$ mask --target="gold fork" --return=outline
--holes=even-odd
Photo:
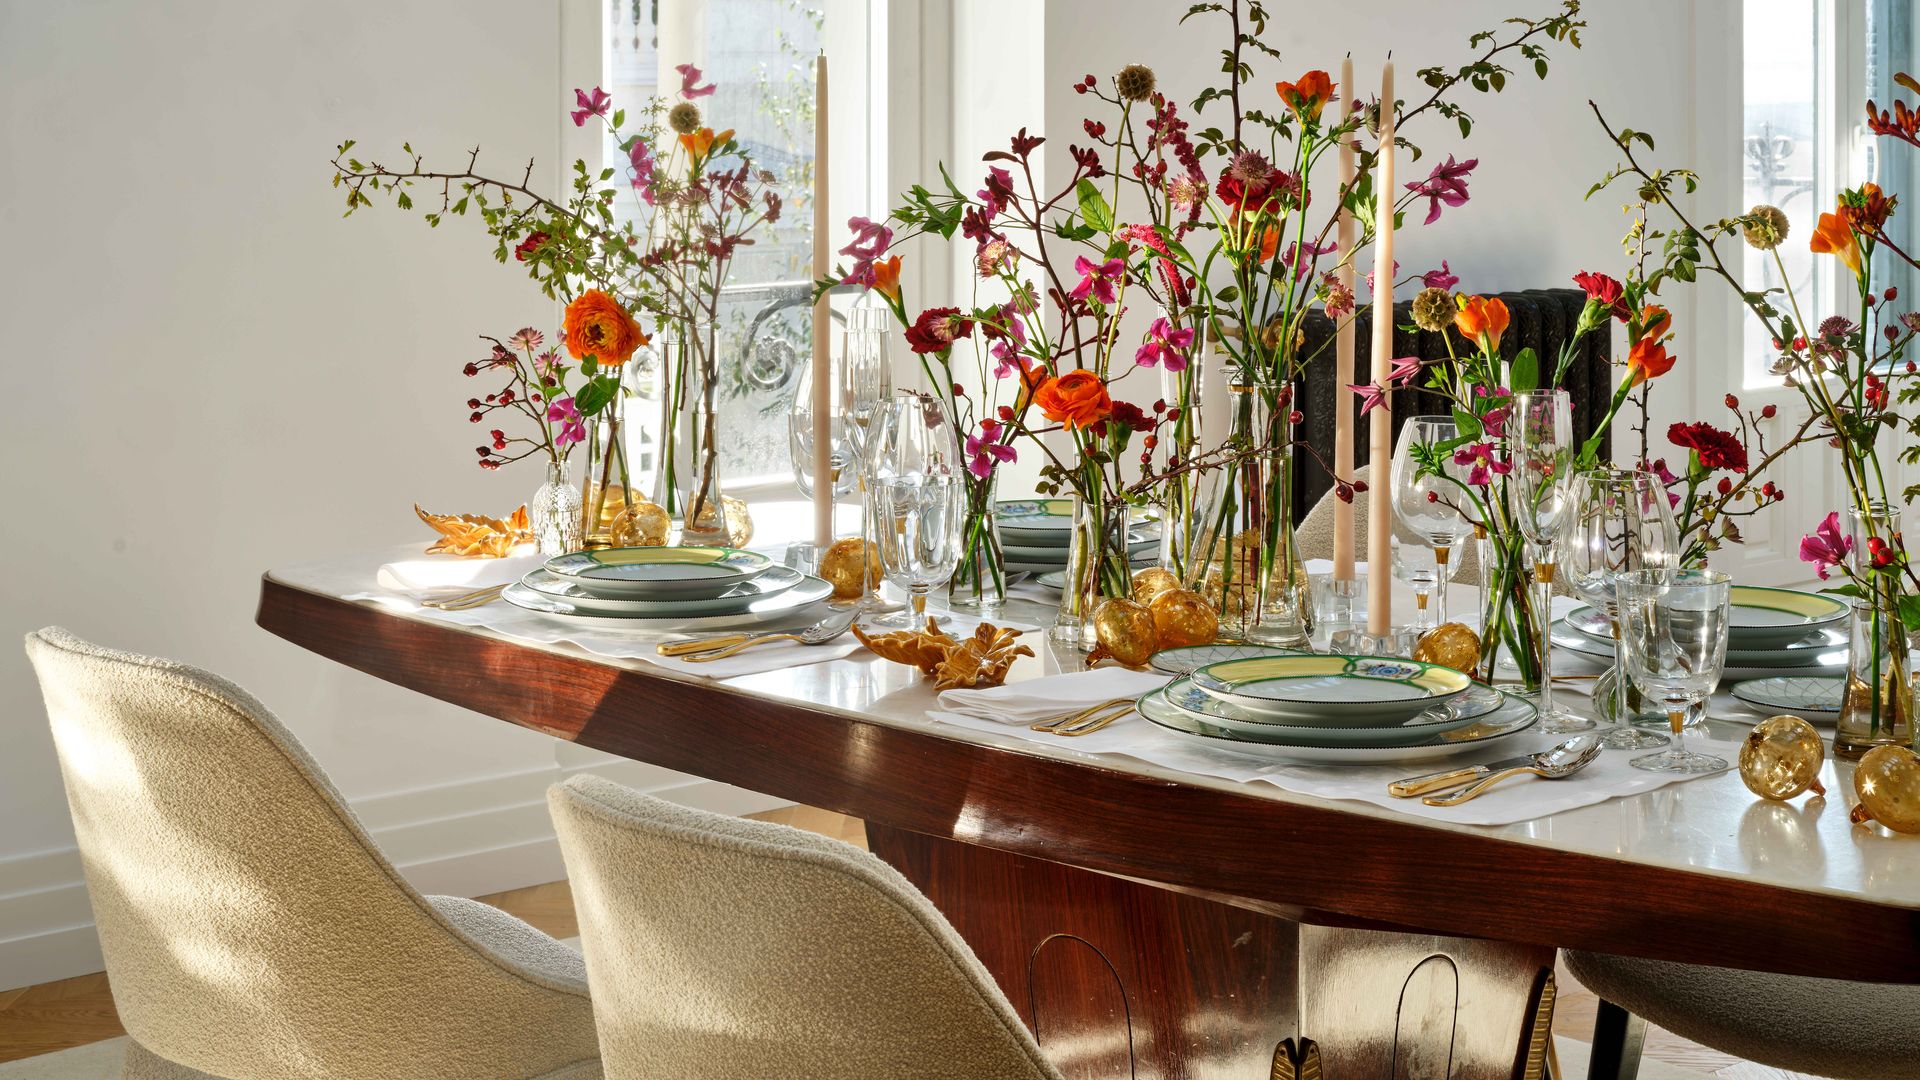
[[[1052,715],[1030,724],[1030,730],[1060,734],[1069,734],[1064,729],[1073,728],[1108,710],[1121,706],[1132,707],[1134,703],[1133,698],[1115,698],[1088,707]],[[1084,731],[1073,731],[1072,734],[1084,734]]]
[[[499,599],[505,588],[505,583],[441,599],[423,601],[421,606],[445,611],[455,611],[464,610],[485,605]]]
[[[1059,725],[1051,730],[1053,734],[1068,737],[1084,736],[1101,730],[1135,710],[1135,703],[1130,700],[1119,705],[1109,707],[1106,711],[1090,713],[1076,723]]]

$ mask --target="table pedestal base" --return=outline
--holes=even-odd
[[[1274,1054],[1290,1038],[1296,1055],[1306,1038],[1317,1046],[1324,1075],[1461,1080],[1537,1080],[1551,1014],[1553,950],[1537,947],[1299,922],[1268,912],[1053,863],[868,823],[869,847],[925,893],[970,944],[1057,1067],[1067,1078],[1250,1078],[1274,1075]]]

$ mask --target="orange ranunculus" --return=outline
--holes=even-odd
[[[726,129],[716,134],[710,127],[702,127],[698,131],[679,135],[679,141],[688,151],[691,158],[696,164],[706,158],[716,144],[724,145],[734,136],[734,129]]]
[[[1471,295],[1465,298],[1455,317],[1455,327],[1461,335],[1470,341],[1482,345],[1490,354],[1498,351],[1501,338],[1510,321],[1509,311],[1502,300]]]
[[[872,265],[873,279],[871,288],[898,301],[901,295],[900,275],[901,271],[902,257],[896,255],[887,259],[874,261]]]
[[[1311,123],[1318,120],[1325,105],[1333,98],[1335,85],[1326,71],[1316,69],[1303,74],[1297,82],[1280,81],[1275,84],[1276,92],[1284,103],[1289,106],[1304,123]]]
[[[1862,254],[1859,241],[1847,219],[1844,205],[1840,212],[1820,214],[1808,247],[1812,253],[1828,253],[1836,255],[1858,278],[1863,275]]]
[[[1655,335],[1649,335],[1644,337],[1631,348],[1628,359],[1629,380],[1627,385],[1632,386],[1667,373],[1674,365],[1678,358],[1668,352]]]
[[[1069,428],[1085,429],[1104,421],[1112,412],[1112,401],[1105,383],[1093,371],[1077,369],[1044,381],[1033,394],[1033,401],[1048,419]]]
[[[569,304],[565,313],[564,325],[567,350],[577,360],[591,355],[600,366],[617,366],[626,363],[637,349],[650,340],[623,307],[601,290],[587,290]]]

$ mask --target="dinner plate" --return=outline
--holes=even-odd
[[[1829,628],[1844,634],[1835,626],[1847,614],[1845,605],[1833,597],[1791,590],[1749,586],[1734,586],[1730,591],[1728,646],[1730,652],[1753,653],[1792,646],[1818,647],[1817,634]],[[1564,619],[1570,628],[1609,645],[1613,637],[1609,617],[1589,605],[1571,610]]]
[[[1483,685],[1453,701],[1426,710],[1408,719],[1375,726],[1331,726],[1323,724],[1283,723],[1250,714],[1195,687],[1190,676],[1175,678],[1163,689],[1166,700],[1175,706],[1242,737],[1258,741],[1327,747],[1352,746],[1400,746],[1422,741],[1441,732],[1467,726],[1502,705],[1502,692]]]
[[[759,576],[727,586],[727,591],[718,597],[657,600],[636,600],[598,596],[578,581],[537,568],[522,577],[521,582],[529,588],[569,603],[583,612],[618,617],[694,617],[740,613],[764,598],[774,596],[800,584],[807,577],[799,571],[783,566],[773,566]]]
[[[1149,659],[1148,664],[1152,670],[1170,675],[1184,676],[1201,667],[1220,662],[1270,656],[1302,655],[1302,651],[1270,646],[1244,644],[1214,643],[1202,645],[1184,646],[1159,650]]]
[[[1435,734],[1431,738],[1412,745],[1391,747],[1331,747],[1256,741],[1237,735],[1218,724],[1180,709],[1165,697],[1165,687],[1143,695],[1135,704],[1142,717],[1168,731],[1202,740],[1218,749],[1297,764],[1387,764],[1425,761],[1497,745],[1531,728],[1538,718],[1535,706],[1525,699],[1501,693],[1502,705],[1470,725]]]
[[[603,597],[654,600],[715,597],[740,582],[752,579],[777,564],[768,555],[734,548],[691,546],[613,548],[568,553],[546,561],[545,570],[580,582],[586,588]]]
[[[1026,562],[1045,562],[1064,565],[1068,558],[1069,546],[1027,546],[1010,542],[1003,542],[1002,551],[1007,560]],[[1150,536],[1144,537],[1137,536],[1128,542],[1129,558],[1137,558],[1158,544],[1158,538]]]
[[[822,579],[808,576],[792,588],[760,600],[742,612],[694,617],[678,616],[657,617],[609,616],[590,613],[566,600],[548,595],[518,582],[508,585],[502,594],[502,599],[518,607],[593,629],[655,633],[688,630],[718,629],[770,623],[791,618],[797,621],[808,613],[806,609],[831,595],[832,586]]]
[[[1071,543],[1073,524],[1073,502],[1069,499],[1040,499],[996,503],[995,514],[996,524],[1007,544],[1023,547],[1066,547]],[[1158,534],[1157,520],[1136,510],[1129,535],[1137,538],[1156,539]]]
[[[1834,723],[1838,720],[1845,693],[1846,677],[1793,675],[1764,678],[1737,683],[1731,689],[1732,696],[1744,703],[1763,712],[1788,713],[1816,723]]]
[[[1060,580],[1064,580],[1064,561],[1040,562],[1033,562],[1009,560],[1004,567],[1009,573],[1028,573],[1038,575],[1046,575],[1057,572],[1063,575]],[[1157,561],[1157,553],[1150,551],[1135,554],[1130,563],[1130,567],[1135,570],[1155,565]]]
[[[1844,670],[1848,657],[1846,634],[1832,626],[1818,631],[1801,641],[1782,649],[1744,651],[1729,649],[1724,660],[1723,679],[1758,678],[1788,670],[1801,675],[1827,674]],[[1564,619],[1553,624],[1551,639],[1556,646],[1610,665],[1615,655],[1611,639],[1599,640],[1569,628]]]
[[[1330,726],[1372,726],[1407,720],[1430,708],[1453,700],[1474,685],[1468,675],[1439,665],[1394,658],[1335,654],[1253,658],[1221,662],[1196,669],[1191,676],[1196,687],[1242,710],[1261,717]]]

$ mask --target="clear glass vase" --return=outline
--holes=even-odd
[[[688,480],[683,494],[681,535],[683,544],[727,546],[731,537],[723,502],[718,411],[720,380],[716,333],[712,324],[692,324],[684,339],[687,355],[686,401],[683,418],[688,425]]]
[[[995,510],[996,475],[982,479],[969,474],[965,479],[965,516],[962,527],[962,556],[949,582],[948,597],[950,606],[986,614],[996,613],[1006,600],[1006,581],[1005,562]]]
[[[1205,327],[1195,327],[1195,342],[1184,370],[1172,371],[1161,368],[1161,397],[1178,415],[1161,433],[1165,468],[1176,471],[1206,450],[1202,430],[1202,406],[1204,373],[1211,359],[1204,346]],[[1202,524],[1201,501],[1205,493],[1203,472],[1196,470],[1173,474],[1159,487],[1160,530],[1160,566],[1184,582],[1197,554],[1204,552],[1199,540]]]
[[[1104,491],[1095,491],[1092,499],[1076,493],[1073,502],[1073,525],[1059,613],[1050,634],[1054,641],[1089,650],[1097,643],[1091,624],[1094,611],[1107,598],[1131,595],[1131,573],[1128,550],[1130,509],[1126,504],[1109,501]]]
[[[1500,681],[1505,687],[1523,695],[1538,693],[1541,684],[1542,660],[1551,621],[1536,610],[1534,590],[1536,570],[1523,535],[1493,526],[1481,551],[1483,580],[1482,653],[1476,676],[1486,682]]]
[[[649,372],[656,423],[651,433],[652,501],[676,518],[682,513],[686,463],[689,458],[689,426],[682,419],[686,404],[686,390],[690,377],[686,327],[669,325],[662,328],[649,348],[651,367]]]
[[[1193,552],[1182,582],[1208,596],[1219,612],[1221,636],[1295,648],[1308,647],[1313,627],[1312,598],[1291,515],[1294,474],[1290,384],[1271,382],[1237,382],[1229,388],[1231,459],[1207,473],[1206,494],[1200,502],[1201,523],[1195,531]]]
[[[599,549],[614,546],[614,524],[639,495],[632,485],[629,466],[626,415],[630,384],[624,369],[620,373],[619,387],[611,400],[587,421],[588,433],[583,445],[586,457],[580,488],[580,517],[579,546],[588,549]]]
[[[1846,686],[1833,742],[1836,756],[1855,760],[1877,745],[1906,744],[1912,742],[1914,698],[1911,630],[1900,615],[1901,586],[1897,573],[1870,573],[1871,550],[1882,545],[1903,548],[1900,510],[1879,502],[1852,511],[1852,553],[1857,575],[1868,582],[1864,594],[1851,601],[1849,655]]]
[[[571,480],[569,464],[565,458],[548,462],[546,481],[538,487],[528,501],[528,518],[539,553],[545,556],[554,556],[581,549],[581,494]]]

